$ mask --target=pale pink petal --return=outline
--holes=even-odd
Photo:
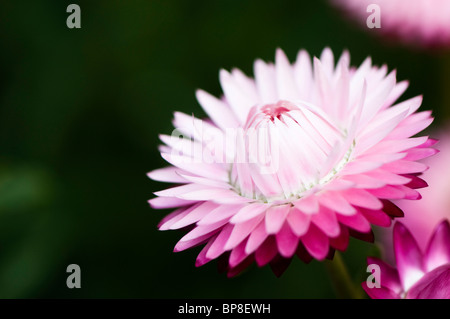
[[[232,190],[219,188],[205,187],[206,188],[202,189],[195,190],[181,194],[180,194],[176,196],[183,199],[192,200],[214,200],[217,198],[223,197],[227,197],[229,196],[234,197],[235,195]]]
[[[368,125],[360,136],[356,144],[355,153],[360,154],[374,146],[384,138],[404,119],[408,112],[408,109],[401,109],[398,111],[390,107],[389,111],[397,111],[395,112],[390,112],[386,111]]]
[[[424,144],[427,140],[426,136],[422,137],[419,137],[406,139],[384,140],[379,143],[366,152],[366,154],[378,154],[402,152],[419,146]]]
[[[287,217],[287,221],[291,227],[293,232],[298,236],[301,236],[305,234],[309,228],[310,222],[310,215],[304,213],[296,207],[292,207],[289,212],[289,213]]]
[[[410,137],[420,132],[426,128],[432,123],[434,119],[430,117],[429,117],[422,120],[412,124],[402,123],[388,135],[390,139],[394,139],[405,138]]]
[[[370,162],[387,163],[403,159],[406,157],[406,153],[373,153],[371,154],[365,154],[356,158],[359,160]]]
[[[187,208],[183,207],[178,209],[167,215],[159,222],[158,227],[161,230],[168,230],[175,223],[187,215],[194,209],[200,205],[202,204],[200,203],[196,204],[198,205],[193,205]]]
[[[409,183],[412,179],[387,171],[384,166],[383,168],[372,171],[367,173],[367,176],[369,176],[382,181],[386,183],[386,184],[395,185],[401,185]]]
[[[295,84],[294,76],[292,68],[285,54],[281,49],[277,49],[276,53],[275,64],[276,76],[277,90],[279,99],[294,100],[299,99],[299,93]]]
[[[412,161],[416,160],[420,160],[431,156],[436,154],[440,151],[439,150],[430,148],[413,148],[415,149],[408,150],[407,154],[404,158],[404,160]]]
[[[241,209],[246,206],[238,205],[217,205],[218,207],[212,210],[205,216],[198,221],[198,225],[207,225],[216,223],[224,220],[228,220],[233,216]]]
[[[239,87],[230,74],[226,71],[222,69],[220,72],[220,82],[226,98],[230,105],[236,117],[241,124],[245,123],[249,109],[256,103],[256,101],[252,101],[250,97]]]
[[[384,109],[390,106],[405,92],[409,85],[409,82],[407,81],[402,81],[397,83],[386,100],[385,103],[382,108]]]
[[[349,190],[342,192],[343,197],[351,204],[357,206],[363,207],[375,210],[381,209],[383,206],[382,202],[376,197],[371,194],[367,191],[362,189],[351,189],[353,190]]]
[[[313,214],[318,212],[319,208],[319,204],[317,198],[313,195],[308,195],[310,196],[306,196],[299,200],[293,202],[294,206],[300,210],[301,211],[307,214]]]
[[[253,253],[256,249],[258,249],[261,244],[265,241],[268,236],[267,232],[266,231],[265,222],[261,221],[255,228],[251,233],[247,241],[246,248],[245,246],[245,251],[248,255],[249,254]]]
[[[261,60],[256,60],[254,64],[255,79],[258,91],[262,99],[267,102],[276,102],[278,97],[277,90],[275,70],[274,66],[271,64],[268,65]]]
[[[191,183],[198,184],[206,186],[210,186],[215,188],[219,188],[226,189],[230,188],[229,184],[221,181],[213,180],[206,178],[193,175],[191,175],[183,173],[179,173],[180,176],[186,181]]]
[[[343,192],[347,190],[354,189],[355,185],[356,186],[354,182],[340,178],[338,179],[334,179],[327,184],[327,189],[331,191],[341,191]]]
[[[340,230],[340,228],[335,212],[330,209],[325,207],[321,207],[318,214],[311,215],[311,222],[313,223],[329,237],[338,237]]]
[[[266,226],[266,230],[268,234],[276,234],[281,228],[288,214],[290,209],[289,205],[283,205],[281,206],[274,206],[269,208],[266,213],[265,220]]]
[[[223,134],[223,131],[218,128],[214,125],[209,123],[206,121],[201,120],[197,118],[192,115],[188,115],[181,112],[175,112],[174,117],[173,124],[176,129],[181,132],[187,137],[191,137],[198,141],[203,141],[203,137],[202,134],[206,132],[212,134],[216,136],[219,135],[219,136]]]
[[[415,130],[416,132],[417,134],[417,131],[421,126],[422,128],[424,123],[431,123],[430,120],[432,121],[433,119],[432,115],[432,111],[428,110],[427,111],[417,112],[410,115],[402,121],[397,129],[403,129],[407,127]],[[410,137],[411,135],[410,136],[399,134],[403,137]]]
[[[395,162],[384,164],[382,168],[396,174],[402,174],[421,173],[427,170],[428,166],[425,164],[419,162],[415,162],[403,160],[400,160]]]
[[[189,214],[179,220],[170,226],[170,229],[177,229],[182,228],[197,222],[212,211],[218,207],[218,205],[210,202],[205,202],[199,205],[189,212]]]
[[[225,250],[231,250],[243,241],[255,228],[264,217],[264,216],[260,215],[255,217],[254,218],[238,224],[235,224],[231,233],[225,245]]]
[[[344,215],[352,215],[356,213],[356,209],[351,205],[349,203],[344,197],[337,192],[333,192],[329,191],[327,192],[323,192],[323,193],[319,195],[319,202],[330,209]]]
[[[262,214],[267,210],[269,206],[265,204],[256,203],[252,203],[243,207],[230,219],[230,222],[236,224],[241,223],[253,218]]]
[[[371,193],[371,194],[381,199],[402,199],[406,196],[404,192],[397,188],[396,187],[388,185],[378,189],[371,189],[367,191]]]
[[[226,250],[224,249],[225,245],[228,240],[231,233],[233,229],[233,225],[228,224],[226,225],[225,225],[207,251],[205,256],[209,259],[214,259],[218,257],[223,254]]]
[[[342,178],[355,184],[355,188],[358,189],[362,188],[365,189],[375,189],[385,187],[386,183],[380,180],[376,179],[364,174],[359,174],[357,175],[347,175],[340,178]]]
[[[314,77],[315,77],[319,94],[319,99],[321,107],[326,110],[330,114],[335,115],[335,110],[331,109],[327,109],[332,105],[331,96],[332,98],[331,92],[331,88],[328,77],[324,69],[320,60],[314,57]]]
[[[364,107],[362,111],[360,123],[361,127],[364,127],[377,113],[382,107],[395,85],[396,81],[396,72],[392,71],[389,75],[378,84],[376,90],[372,91],[369,90],[370,94],[367,95],[365,102]]]
[[[310,89],[312,85],[312,77],[313,79],[311,60],[309,54],[304,50],[300,50],[297,56],[296,62],[294,66],[294,72],[297,86],[300,94],[300,98],[304,100],[308,98],[311,94]]]
[[[147,176],[152,179],[156,181],[168,182],[173,183],[186,183],[186,180],[177,173],[179,171],[176,168],[171,166],[172,167],[168,167],[154,170],[148,173]]]
[[[340,175],[347,175],[362,174],[376,169],[382,165],[383,164],[378,162],[360,161],[354,161],[356,162],[351,162],[346,165],[344,169],[340,172]]]
[[[148,201],[148,202],[152,208],[157,209],[161,209],[174,208],[182,206],[190,205],[196,203],[197,201],[184,200],[182,199],[171,197],[157,197]]]
[[[155,192],[153,193],[157,196],[166,197],[177,197],[182,194],[188,193],[194,191],[200,190],[204,190],[205,186],[204,185],[194,184],[183,184],[185,185],[178,186]]]
[[[222,228],[223,228],[223,226],[227,224],[226,220],[224,221],[220,221],[213,224],[205,225],[200,225],[192,229],[192,230],[182,237],[180,241],[183,242],[190,241],[203,236],[214,232]]]
[[[214,122],[216,124],[223,129],[238,127],[238,122],[235,116],[227,104],[206,92],[202,90],[197,90],[196,95],[198,101],[205,111]]]
[[[255,81],[244,74],[241,70],[237,68],[233,68],[231,71],[232,76],[236,83],[246,94],[250,99],[256,103],[260,103],[261,101],[257,87]]]
[[[185,240],[181,239],[175,246],[173,251],[175,252],[179,252],[195,247],[204,243],[219,230],[215,230],[204,235],[194,238],[190,240]]]
[[[327,78],[331,80],[334,72],[334,56],[330,48],[329,47],[325,47],[322,52],[320,58],[321,63],[322,61],[324,73],[327,77]]]
[[[173,165],[177,167],[193,174],[214,180],[224,181],[228,181],[227,173],[225,168],[220,165],[215,163],[209,164],[204,162],[200,163],[195,162],[192,158],[188,158],[183,156],[179,156],[168,154],[160,154],[164,159]]]

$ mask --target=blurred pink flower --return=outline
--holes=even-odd
[[[450,223],[446,220],[437,225],[430,240],[427,245],[425,250],[421,250],[416,241],[407,228],[399,222],[394,225],[393,238],[397,269],[376,258],[368,258],[368,265],[378,265],[380,270],[379,287],[369,287],[366,281],[362,285],[369,296],[374,299],[396,299],[400,298],[413,299],[450,299]]]
[[[401,221],[414,235],[420,248],[424,251],[436,225],[445,220],[450,220],[450,180],[446,177],[450,175],[450,130],[447,128],[435,134],[439,141],[435,149],[440,152],[432,157],[424,159],[422,162],[432,168],[423,173],[421,176],[430,186],[421,191],[422,199],[413,203],[409,201],[393,201],[407,215]],[[395,262],[392,239],[392,227],[388,228],[380,228],[376,230],[378,241],[382,250],[384,259],[390,262]]]
[[[417,240],[420,247],[424,250],[435,226],[443,220],[450,220],[450,131],[448,130],[437,134],[439,141],[435,148],[440,152],[436,155],[421,162],[432,168],[423,173],[422,178],[426,180],[430,187],[426,188],[421,191],[422,199],[413,203],[405,201],[400,201],[396,204],[404,211],[408,213],[401,221],[414,235]]]
[[[450,1],[446,0],[340,0],[330,0],[343,9],[365,28],[367,28],[366,22],[372,11],[367,9],[369,5],[374,4],[379,6],[381,15],[381,28],[377,29],[371,29],[372,32],[377,32],[402,41],[411,44],[428,47],[450,47]]]
[[[335,66],[333,53],[327,48],[312,62],[307,52],[300,50],[295,63],[291,65],[282,50],[276,50],[276,64],[256,60],[254,67],[255,79],[251,79],[238,70],[220,71],[220,80],[224,95],[220,100],[201,90],[197,91],[197,99],[211,120],[202,121],[182,113],[175,113],[174,125],[177,129],[172,136],[162,135],[161,139],[166,145],[159,147],[163,157],[171,166],[148,173],[153,180],[182,184],[156,193],[157,197],[149,201],[153,209],[178,208],[159,223],[159,230],[187,229],[188,233],[176,244],[174,251],[181,251],[199,245],[205,244],[196,261],[197,267],[220,257],[230,277],[236,275],[254,261],[260,266],[269,264],[278,276],[284,271],[295,254],[306,262],[315,259],[332,258],[335,249],[346,250],[350,235],[372,242],[371,224],[389,227],[392,218],[404,215],[391,201],[395,199],[419,199],[420,195],[415,189],[427,185],[418,175],[428,167],[415,161],[435,154],[435,150],[429,147],[436,142],[426,137],[412,137],[433,122],[429,111],[416,113],[422,102],[421,96],[393,105],[409,84],[405,81],[396,83],[396,71],[387,74],[387,66],[375,67],[368,57],[359,68],[350,67],[349,52],[344,52]]]

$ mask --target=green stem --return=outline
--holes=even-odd
[[[336,252],[333,261],[326,260],[324,263],[331,280],[337,296],[340,299],[363,299],[364,297],[361,288],[353,283],[342,257],[339,252]]]

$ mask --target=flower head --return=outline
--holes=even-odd
[[[332,0],[333,3],[342,8],[351,15],[362,25],[366,27],[367,20],[373,11],[370,6],[378,5],[380,16],[380,28],[371,30],[409,44],[424,47],[450,47],[450,6],[450,2],[446,0],[416,0],[412,1],[408,0]]]
[[[364,281],[363,288],[372,299],[396,299],[400,298],[413,299],[450,299],[450,226],[448,220],[445,220],[436,227],[426,249],[422,251],[408,229],[402,224],[398,222],[394,225],[393,237],[397,269],[376,258],[368,258],[368,263],[374,265],[378,265],[380,270],[380,287],[369,288],[368,284]]]
[[[219,257],[225,261],[229,276],[236,275],[255,260],[260,267],[269,263],[276,274],[281,274],[295,254],[307,263],[313,258],[320,260],[332,256],[335,249],[345,250],[350,236],[372,241],[371,224],[389,226],[392,218],[404,215],[390,200],[397,199],[419,199],[420,195],[415,189],[427,185],[417,176],[428,167],[415,161],[434,154],[436,150],[429,148],[436,141],[423,137],[411,137],[425,128],[433,121],[429,112],[416,113],[422,101],[421,96],[393,105],[409,84],[405,81],[396,83],[396,71],[387,74],[387,66],[375,67],[368,57],[359,68],[350,67],[349,52],[344,52],[335,66],[333,53],[327,47],[319,59],[311,60],[307,52],[300,50],[295,63],[291,65],[283,51],[277,50],[275,64],[256,61],[254,67],[255,79],[251,79],[238,70],[220,71],[220,81],[225,95],[219,99],[203,91],[197,91],[197,99],[210,118],[204,121],[181,113],[175,113],[174,125],[177,129],[172,136],[161,135],[164,144],[160,149],[163,157],[171,166],[148,173],[153,180],[182,184],[156,193],[157,197],[149,201],[153,208],[177,208],[174,212],[165,217],[159,225],[160,230],[187,228],[189,232],[175,245],[175,251],[181,251],[201,244],[205,245],[198,256],[196,264],[201,265]]]

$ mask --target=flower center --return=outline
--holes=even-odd
[[[273,123],[276,117],[278,120],[282,120],[281,114],[291,111],[289,109],[284,106],[274,105],[266,105],[268,106],[264,106],[260,111],[270,117],[269,118]]]
[[[265,202],[284,200],[288,201],[302,197],[305,192],[317,187],[317,189],[334,178],[350,159],[352,148],[345,145],[345,134],[338,129],[327,117],[318,110],[306,105],[299,105],[286,101],[280,101],[274,104],[253,107],[249,113],[244,129],[237,134],[235,159],[230,171],[230,183],[239,195]]]

